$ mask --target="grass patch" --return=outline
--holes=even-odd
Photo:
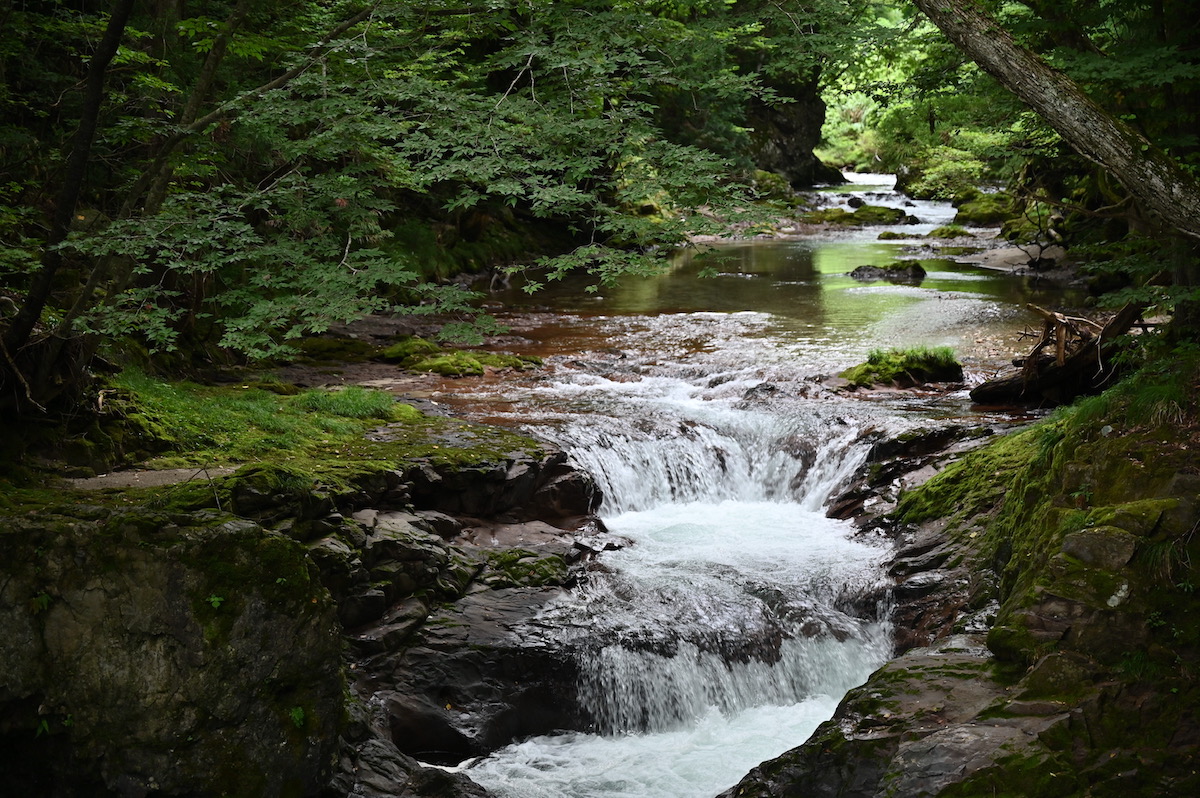
[[[909,349],[873,350],[869,353],[867,361],[842,372],[839,376],[859,387],[866,387],[874,385],[897,385],[903,387],[929,382],[962,380],[962,367],[950,347],[914,347]]]
[[[148,465],[161,468],[248,462],[279,451],[318,454],[347,441],[357,440],[369,426],[406,415],[390,394],[354,387],[338,391],[310,390],[291,397],[255,387],[211,387],[187,382],[167,383],[134,371],[125,371],[109,382],[115,392],[108,402],[108,413],[121,416],[147,440],[148,447],[163,454]]]
[[[395,415],[396,400],[391,395],[383,391],[371,390],[356,386],[351,386],[340,390],[335,391],[323,390],[310,390],[298,395],[287,404],[306,410],[329,416],[357,419],[374,419],[391,420]]]

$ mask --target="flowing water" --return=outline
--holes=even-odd
[[[709,798],[734,783],[753,766],[803,742],[849,690],[890,656],[890,629],[881,589],[885,542],[858,535],[850,524],[824,517],[822,505],[865,458],[870,433],[975,418],[964,395],[918,398],[905,393],[869,399],[839,395],[816,379],[861,361],[873,346],[947,344],[971,355],[1013,335],[1025,322],[1016,308],[1036,290],[1018,279],[930,258],[923,261],[929,275],[919,287],[856,283],[845,274],[857,265],[886,263],[899,257],[899,245],[876,242],[877,229],[811,239],[724,245],[705,264],[683,259],[668,273],[592,294],[573,282],[530,297],[504,296],[505,320],[515,330],[510,349],[543,354],[549,366],[534,377],[444,400],[481,419],[516,424],[558,443],[597,478],[606,496],[600,513],[611,530],[633,544],[601,557],[605,569],[544,613],[571,649],[580,651],[581,695],[597,724],[595,733],[571,733],[525,740],[465,766],[466,773],[501,797],[518,798]],[[918,233],[947,221],[954,211],[929,204],[907,209],[924,217]],[[883,187],[852,186],[876,205],[904,202]],[[698,270],[714,263],[717,277],[698,278]]]

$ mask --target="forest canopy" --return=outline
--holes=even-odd
[[[825,34],[854,10],[832,0],[801,9],[768,2],[549,2],[542,0],[406,3],[343,1],[295,4],[260,0],[144,4],[121,0],[112,4],[40,2],[6,6],[0,14],[0,242],[0,269],[6,289],[4,402],[44,393],[52,382],[71,383],[104,342],[132,336],[156,350],[235,351],[251,357],[267,357],[329,324],[387,308],[466,310],[466,295],[441,281],[454,269],[486,266],[478,252],[503,253],[515,264],[549,256],[550,275],[581,267],[605,280],[653,266],[646,253],[661,252],[746,203],[752,145],[746,119],[750,106],[792,102],[778,87],[816,86],[820,67],[838,60]]]

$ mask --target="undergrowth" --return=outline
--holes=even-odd
[[[135,371],[126,371],[112,378],[105,413],[121,417],[151,441],[153,448],[166,453],[149,464],[159,468],[194,465],[251,462],[278,451],[317,455],[342,443],[360,438],[366,429],[381,422],[420,416],[414,408],[397,403],[389,393],[354,386],[335,391],[313,389],[289,397],[253,386],[211,387],[187,382],[168,383]]]

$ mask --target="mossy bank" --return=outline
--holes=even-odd
[[[807,744],[757,768],[726,796],[926,795],[953,796],[1195,795],[1199,789],[1196,669],[1200,659],[1199,541],[1200,475],[1195,455],[1200,439],[1197,358],[1181,350],[1105,394],[1060,411],[1045,421],[969,454],[902,498],[892,520],[901,545],[893,564],[903,653],[849,695]]]
[[[350,674],[349,630],[361,642],[394,606],[405,607],[404,634],[389,614],[390,634],[373,636],[373,654],[398,652],[429,618],[467,596],[495,590],[550,590],[573,579],[586,547],[575,546],[600,498],[592,480],[569,466],[563,453],[510,431],[425,415],[385,394],[355,389],[298,393],[238,385],[215,388],[126,375],[107,389],[108,416],[97,422],[150,458],[144,466],[190,467],[183,481],[154,487],[75,489],[62,480],[48,488],[30,482],[5,484],[0,504],[0,712],[0,794],[289,796],[371,794],[372,779],[409,779],[411,795],[481,795],[462,777],[427,772],[402,753],[389,729],[365,711],[371,697]],[[490,524],[537,531],[541,545],[469,545],[459,533]]]

